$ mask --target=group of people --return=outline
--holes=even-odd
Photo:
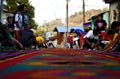
[[[29,49],[33,47],[34,45],[35,49],[38,44],[39,46],[45,41],[42,39],[38,39],[39,37],[38,35],[34,35],[33,31],[31,30],[30,17],[27,10],[27,6],[25,5],[19,5],[17,11],[13,13],[13,16],[8,16],[6,19],[6,24],[4,24],[0,23],[0,48],[1,50],[5,48],[2,47],[10,46],[8,47],[13,47],[13,49]]]
[[[103,20],[101,15],[98,15],[97,20],[96,20],[94,25],[94,29],[93,30],[90,26],[89,28],[84,30],[84,33],[80,32],[76,32],[76,29],[71,29],[71,30],[67,39],[67,41],[68,47],[72,49],[75,45],[75,48],[85,49],[92,50],[99,50],[111,52],[114,51],[120,51],[120,23],[119,21],[115,21],[111,24],[110,29],[106,29],[107,24],[105,20]],[[31,30],[30,17],[27,12],[27,6],[25,5],[19,5],[17,10],[12,17],[10,16],[6,18],[7,23],[5,24],[0,23],[0,50],[2,49],[1,46],[11,46],[15,49],[26,49],[30,48],[34,46],[36,49],[36,46],[40,46],[47,47],[47,46],[51,45],[53,47],[55,46],[49,41],[50,42],[49,45],[47,45],[45,40],[40,38],[38,35],[34,35],[33,31]],[[53,40],[57,38],[58,37],[54,37],[49,40]]]
[[[67,41],[68,39],[68,45],[69,43],[68,47],[70,48],[73,48],[73,46],[75,46],[74,48],[87,49],[90,50],[97,50],[109,52],[115,51],[119,52],[120,50],[120,22],[118,21],[116,21],[112,22],[111,27],[110,25],[110,29],[106,29],[107,24],[105,20],[103,18],[102,20],[102,15],[98,15],[97,19],[94,24],[94,29],[93,29],[90,27],[88,27],[87,31],[85,28],[85,32],[84,34],[80,32],[78,33],[75,32],[76,29],[71,29],[71,33],[70,31]]]

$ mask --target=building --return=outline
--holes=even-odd
[[[94,28],[94,24],[96,20],[98,15],[102,15],[104,20],[105,20],[107,24],[107,28],[109,28],[110,24],[109,15],[109,11],[108,11],[101,13],[97,15],[93,16],[88,20],[92,21],[90,22],[89,21],[89,26],[90,24],[91,23],[91,26],[93,30]]]
[[[110,23],[112,23],[114,21],[120,21],[120,0],[104,0],[106,4],[107,3],[110,4],[109,11],[110,9]]]

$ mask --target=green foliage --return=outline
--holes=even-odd
[[[36,31],[38,35],[44,35],[45,34],[45,30],[42,28],[38,28]]]
[[[34,19],[30,19],[30,23],[33,29],[37,29],[37,26],[39,26],[35,23]]]
[[[6,4],[5,3],[4,8],[8,10],[13,12],[17,10],[18,5],[15,0],[5,0]]]

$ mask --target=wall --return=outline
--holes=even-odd
[[[118,6],[118,2],[117,1],[110,4],[110,23],[112,23],[114,21],[118,21],[119,14],[117,6]],[[114,15],[114,10],[116,13]]]
[[[107,24],[107,28],[109,28],[110,24],[109,26],[109,12],[107,12],[103,14],[103,19],[105,20]]]

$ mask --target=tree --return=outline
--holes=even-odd
[[[40,35],[44,35],[45,33],[45,32],[44,28],[38,28],[36,31],[37,34]]]
[[[11,12],[15,12],[17,9],[17,7],[21,4],[23,4],[27,5],[28,9],[28,13],[31,19],[30,18],[30,22],[33,28],[36,29],[38,25],[36,24],[33,18],[34,18],[34,7],[30,4],[29,0],[3,0],[5,1],[4,8],[5,9],[6,9]]]

